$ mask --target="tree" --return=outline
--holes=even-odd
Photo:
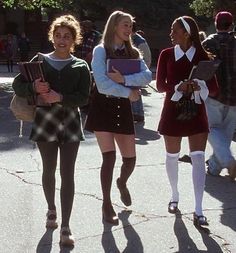
[[[196,15],[205,15],[209,17],[214,17],[217,12],[225,10],[230,11],[235,17],[236,11],[236,1],[234,0],[193,0],[191,4],[190,3],[190,8],[192,8]]]
[[[30,10],[36,9],[41,7],[55,9],[59,11],[66,12],[64,11],[76,12],[83,16],[89,17],[95,19],[106,19],[112,11],[116,9],[120,9],[128,12],[135,16],[142,24],[154,27],[158,27],[163,25],[165,23],[169,24],[169,22],[179,15],[187,13],[193,14],[193,12],[189,7],[189,0],[144,0],[136,0],[134,5],[134,0],[57,0],[2,0],[1,3],[3,7],[7,8],[17,7]]]
[[[134,5],[134,0],[1,0],[0,5],[6,8],[16,7],[31,10],[43,7],[49,10],[57,10],[57,12],[69,12],[77,15],[81,18],[87,17],[96,20],[105,20],[113,10],[120,9],[128,12],[135,16],[143,26],[147,26],[155,28],[159,28],[164,25],[169,24],[177,17],[186,14],[194,17],[198,16],[197,19],[206,22],[206,17],[212,17],[220,10],[226,10],[230,11],[236,16],[236,0],[177,0],[136,0]]]
[[[22,8],[28,10],[30,10],[42,7],[43,6],[55,8],[60,8],[62,5],[63,4],[63,0],[55,1],[57,0],[2,0],[1,3],[1,5],[5,8],[10,8],[15,7]],[[71,1],[66,1],[69,2]]]

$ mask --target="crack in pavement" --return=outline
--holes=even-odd
[[[113,205],[120,209],[124,211],[131,211],[135,216],[136,217],[142,219],[141,221],[136,222],[127,224],[113,230],[113,232],[116,231],[123,230],[131,226],[135,227],[141,224],[157,219],[161,219],[165,218],[169,219],[173,219],[173,216],[165,215],[160,215],[152,213],[144,213],[133,210],[117,204],[113,202]],[[201,233],[202,232],[213,238],[211,239],[217,239],[221,241],[221,245],[220,246],[224,252],[231,252],[229,248],[227,247],[230,245],[224,237],[215,233],[210,231],[209,229],[205,228],[200,229],[201,228],[196,228],[199,229]],[[23,178],[20,174],[24,173],[25,172],[17,171],[12,171],[8,169],[0,167],[0,170],[3,170],[10,175],[15,177],[19,179],[23,182],[30,185],[33,185],[42,187],[42,184],[38,183],[34,183],[27,180]],[[86,193],[82,192],[75,192],[75,195],[79,195],[89,197],[102,202],[102,198],[99,197],[95,194]],[[233,207],[223,208],[215,208],[205,209],[204,212],[219,211],[224,211],[235,210],[236,206],[231,206]],[[89,238],[94,238],[99,237],[103,234],[100,233],[96,234],[78,238],[77,237],[76,241],[80,241],[85,240]],[[181,217],[185,219],[186,220],[193,222],[193,219],[187,216],[194,214],[192,213],[194,212],[184,212],[186,213],[181,213]],[[39,170],[40,169],[36,169],[38,170],[26,171],[31,173],[34,172],[38,172]],[[110,229],[107,231],[102,232],[104,233],[111,233]],[[56,190],[60,190],[60,188],[56,188]]]

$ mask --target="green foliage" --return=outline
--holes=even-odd
[[[191,4],[190,3],[190,8],[194,11],[196,15],[205,15],[209,17],[211,17],[215,15],[218,11],[226,10],[231,12],[231,13],[235,15],[236,13],[236,1],[232,0],[193,0]]]
[[[106,19],[113,10],[120,9],[129,12],[139,20],[142,24],[157,28],[163,25],[168,24],[175,18],[182,15],[186,15],[206,17],[213,17],[218,10],[228,10],[235,14],[236,10],[236,1],[232,0],[174,0],[117,0],[2,0],[0,2],[3,7],[8,8],[22,8],[30,10],[42,7],[46,7],[63,12],[69,11],[70,12],[79,14],[80,18],[87,17],[97,20]]]
[[[31,10],[42,7],[42,6],[46,6],[54,8],[62,8],[64,0],[57,1],[55,0],[2,0],[1,3],[4,8],[10,8],[15,7]]]
[[[197,16],[203,15],[207,15],[205,16],[209,17],[213,16],[214,9],[214,5],[213,0],[195,0],[191,3],[193,4],[190,4],[190,8],[192,8]]]

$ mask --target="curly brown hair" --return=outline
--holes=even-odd
[[[72,53],[74,50],[74,46],[80,44],[82,40],[80,24],[79,22],[74,16],[70,15],[63,15],[59,17],[58,17],[54,20],[50,26],[48,34],[48,38],[53,44],[53,37],[56,30],[60,27],[65,27],[69,29],[72,35],[72,37],[74,41],[74,43],[71,49]]]

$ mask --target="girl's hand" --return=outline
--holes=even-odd
[[[43,94],[41,93],[46,93],[50,91],[49,83],[45,82],[42,82],[40,78],[38,80],[37,78],[34,82],[34,86],[36,93]]]
[[[183,91],[181,92],[186,93],[190,92],[188,93],[195,91],[200,90],[200,87],[196,81],[192,80],[187,80],[183,82],[179,85],[178,90],[179,91]]]
[[[131,102],[135,102],[135,101],[139,100],[140,94],[141,93],[139,89],[132,89],[130,93],[129,97],[128,97]]]
[[[107,76],[113,81],[117,83],[124,84],[125,82],[124,76],[116,69],[113,67],[112,66],[112,71],[113,69],[114,73],[113,72],[111,73],[107,73]]]
[[[38,96],[40,96],[40,100],[41,99],[46,103],[52,103],[61,102],[62,100],[62,95],[51,89],[50,91],[46,93],[42,93]]]

